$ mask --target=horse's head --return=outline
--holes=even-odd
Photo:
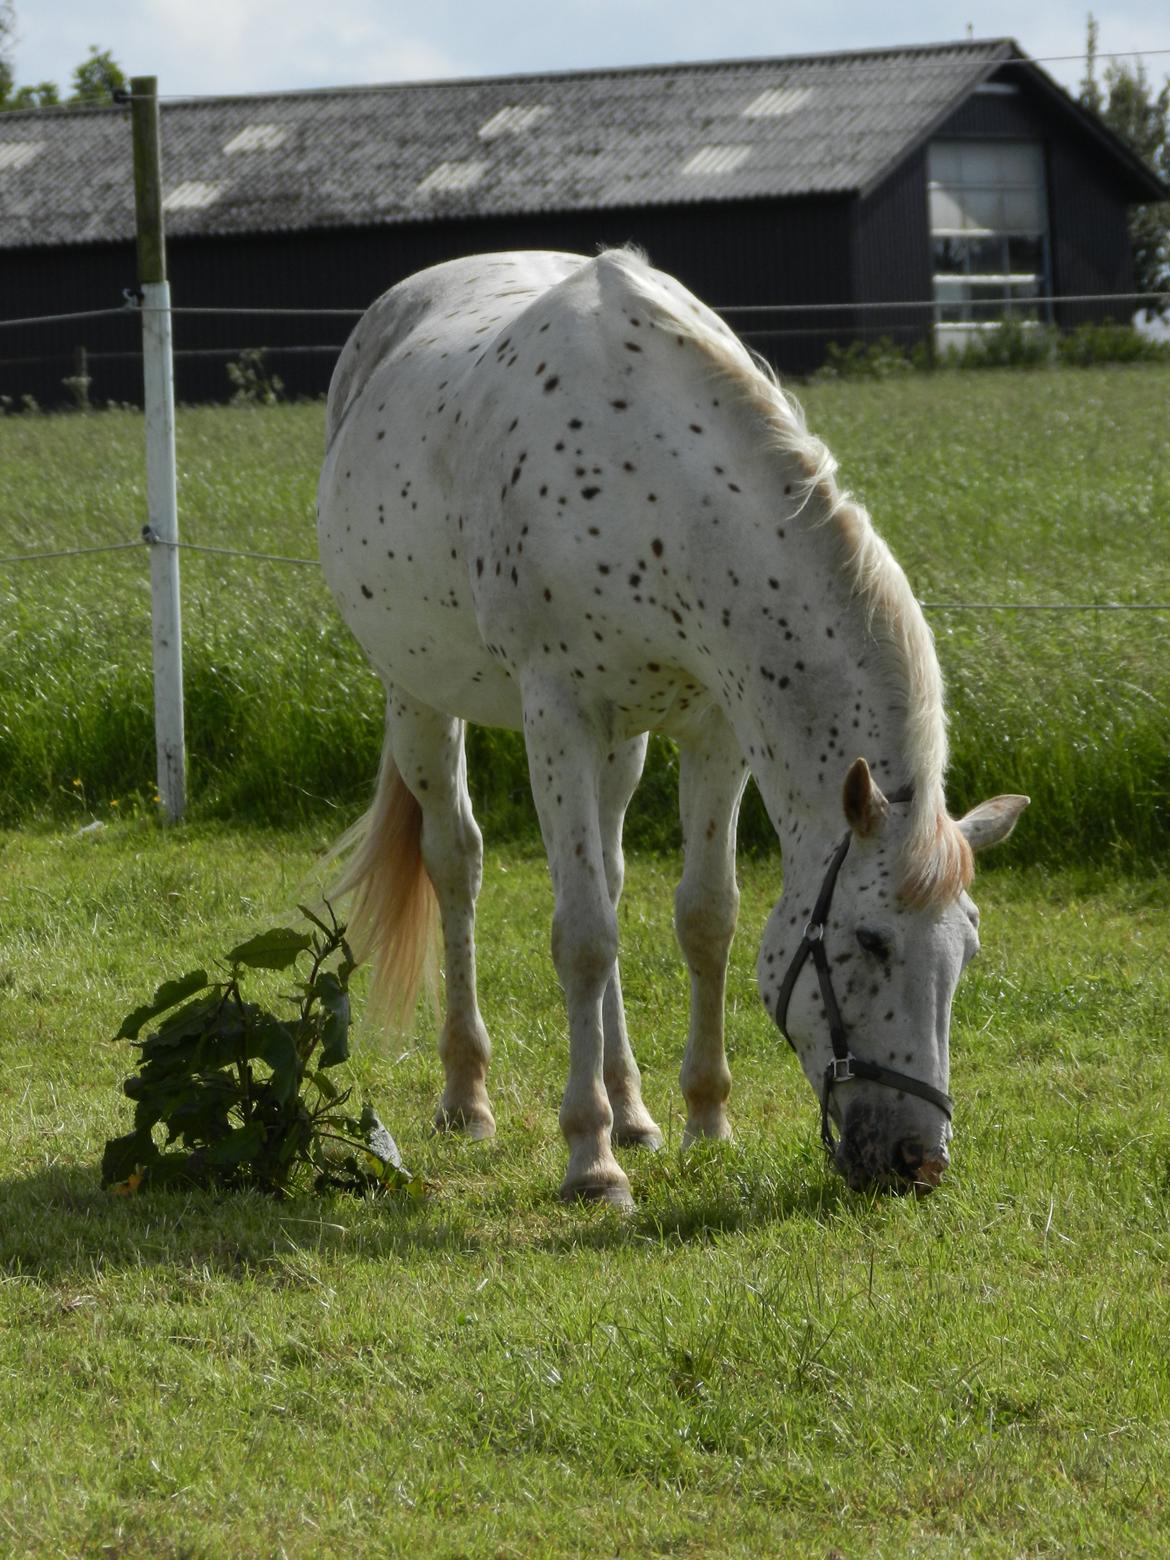
[[[885,798],[862,758],[851,767],[845,783],[843,833],[831,842],[796,833],[785,848],[784,891],[767,924],[759,955],[758,980],[764,1003],[790,1041],[822,1105],[822,1137],[851,1188],[878,1186],[924,1193],[938,1184],[947,1166],[950,1136],[949,1029],[952,1000],[961,971],[979,949],[977,909],[966,891],[970,854],[1007,838],[1028,798],[1002,795],[982,804],[957,821],[941,819],[940,849],[950,848],[951,870],[937,875],[927,891],[907,887],[912,813],[908,797]]]

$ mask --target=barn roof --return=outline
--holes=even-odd
[[[922,142],[981,84],[994,75],[1024,79],[1115,158],[1133,200],[1159,198],[1162,189],[1147,168],[1033,63],[1004,65],[1023,56],[1014,40],[1000,39],[887,50],[172,101],[162,101],[164,204],[170,236],[203,236],[384,225],[456,217],[867,192]],[[127,108],[44,109],[0,115],[0,249],[124,240],[135,232]]]

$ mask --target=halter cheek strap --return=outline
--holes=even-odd
[[[803,938],[787,968],[777,1000],[775,1018],[789,1045],[796,1049],[787,1028],[788,1009],[796,981],[810,956],[813,962],[827,1019],[833,1056],[824,1073],[821,1092],[821,1141],[831,1155],[836,1149],[830,1122],[830,1096],[835,1085],[856,1079],[873,1082],[923,1098],[942,1110],[949,1121],[953,1115],[953,1100],[949,1095],[925,1082],[851,1054],[847,1032],[834,991],[829,963],[824,944],[825,928],[837,880],[852,839],[851,829],[841,839],[830,862],[811,917],[804,930]]]

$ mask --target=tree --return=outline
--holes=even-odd
[[[96,45],[91,45],[87,59],[74,70],[72,80],[73,91],[67,102],[76,105],[103,106],[110,104],[114,92],[126,87],[126,77],[108,50],[100,51]]]
[[[14,0],[0,0],[0,111],[56,106],[62,101],[59,89],[54,83],[46,81],[17,87],[12,56],[16,41],[16,13]],[[125,76],[108,51],[102,51],[91,45],[88,58],[74,70],[72,79],[73,91],[67,102],[74,105],[100,105],[109,103],[114,90],[125,86]]]
[[[1156,93],[1142,63],[1108,60],[1101,84],[1096,77],[1098,30],[1095,18],[1089,13],[1085,77],[1081,85],[1080,102],[1095,113],[1166,182],[1170,183],[1170,77]],[[1135,206],[1129,216],[1136,290],[1143,293],[1170,293],[1170,200]],[[1144,305],[1147,312],[1165,317],[1170,311],[1170,297]]]

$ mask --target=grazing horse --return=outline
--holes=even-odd
[[[407,278],[370,307],[343,350],[331,383],[319,501],[319,553],[330,588],[386,688],[386,738],[374,803],[347,841],[355,848],[337,892],[355,891],[352,935],[375,960],[375,983],[401,1012],[412,1004],[435,911],[442,919],[446,1000],[439,1045],[446,1081],[435,1124],[483,1138],[495,1130],[485,1083],[490,1047],[477,1002],[474,921],[483,854],[465,780],[464,721],[521,729],[555,895],[551,951],[567,1004],[570,1070],[559,1117],[570,1155],[561,1195],[631,1205],[613,1145],[660,1145],[627,1036],[618,967],[617,906],[623,883],[622,823],[654,729],[678,743],[685,866],[676,897],[676,931],[691,976],[692,1007],[681,1084],[688,1112],[684,1142],[729,1136],[723,1018],[725,976],[738,905],[734,860],[737,811],[750,769],[783,848],[783,890],[759,947],[759,988],[822,1103],[822,1133],[849,1185],[930,1188],[943,1174],[950,1135],[948,1035],[952,992],[977,943],[977,911],[967,895],[973,851],[1006,837],[1028,799],[1000,796],[953,821],[944,801],[945,721],[934,641],[905,577],[863,511],[835,482],[836,463],[787,394],[714,313],[631,251],[590,257],[550,252],[487,254],[446,263]]]

